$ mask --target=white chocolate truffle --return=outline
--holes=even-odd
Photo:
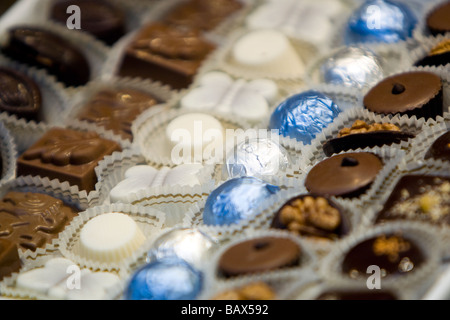
[[[129,257],[132,253],[142,245],[145,240],[145,237],[137,224],[132,218],[125,214],[119,213],[106,213],[93,218],[86,223],[82,228],[80,234],[80,255],[90,260],[101,262],[118,262]]]
[[[168,186],[188,186],[192,187],[200,184],[198,175],[203,166],[199,164],[185,164],[172,168],[164,167],[158,170],[150,166],[144,165],[140,165],[129,168],[125,173],[125,179],[118,183],[110,192],[110,198],[111,202],[117,202],[128,203],[131,195],[147,189]]]
[[[301,76],[305,71],[305,65],[293,47],[289,40],[282,32],[269,29],[258,30],[252,31],[237,40],[232,49],[232,58],[235,64],[239,65],[251,71],[273,75],[280,75]]]
[[[199,78],[199,86],[193,89],[181,99],[180,104],[182,108],[193,110],[212,110],[226,114],[233,114],[250,121],[260,121],[269,113],[269,104],[274,102],[278,94],[278,87],[275,82],[267,79],[258,79],[251,81],[246,81],[242,79],[233,80],[230,76],[225,73],[217,71],[213,71],[205,74]]]
[[[177,164],[194,162],[198,163],[209,159],[212,154],[211,150],[221,149],[223,147],[224,129],[221,123],[215,117],[202,113],[188,113],[177,117],[170,122],[166,129],[166,136],[172,147],[171,158]]]

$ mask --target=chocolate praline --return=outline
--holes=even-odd
[[[405,275],[413,272],[426,262],[426,258],[420,247],[406,235],[399,233],[387,233],[378,235],[362,241],[351,248],[345,255],[342,265],[342,272],[352,279],[362,279],[367,280],[367,271],[368,267],[373,265],[377,266],[382,270],[385,277],[393,277]]]
[[[66,25],[70,15],[67,11],[68,7],[74,5],[79,7],[81,11],[81,30],[90,33],[100,40],[101,40],[110,45],[114,43],[125,34],[126,25],[125,16],[121,9],[113,4],[113,3],[101,0],[56,0],[52,5],[50,12],[50,18],[55,21]]]
[[[436,140],[431,146],[428,150],[425,156],[425,159],[437,159],[446,161],[450,161],[450,131],[446,132],[448,133],[445,133]]]
[[[331,291],[326,291],[319,295],[315,300],[366,300],[370,301],[375,300],[398,300],[397,296],[389,291],[381,290],[371,290],[373,291],[368,290],[364,291],[364,290],[359,291],[357,290],[329,290]]]
[[[413,65],[417,66],[444,66],[450,63],[450,39],[446,39],[438,44],[430,50],[427,55],[418,61]]]
[[[410,117],[415,116],[419,118],[423,117],[427,119],[443,115],[443,86],[441,78],[434,73],[423,71],[413,71],[398,74],[386,78],[373,87],[364,97],[363,102],[365,108],[373,112],[381,114],[393,114],[406,115]]]
[[[376,154],[365,152],[351,153],[340,154],[324,160],[320,162],[311,169],[306,178],[305,182],[305,186],[309,192],[320,195],[329,196],[338,196],[348,198],[358,197],[369,189],[372,184],[383,167],[383,162]]]
[[[333,201],[331,199],[312,194],[305,194],[293,198],[287,201],[275,214],[271,224],[271,228],[289,230],[289,226],[283,223],[282,213],[285,208],[292,207],[301,215],[302,222],[294,220],[297,225],[295,227],[295,231],[302,236],[321,239],[335,240],[344,236],[350,231],[350,222],[347,217],[343,212],[343,208]],[[302,210],[295,205],[298,200],[304,201],[306,197],[315,201],[319,199],[326,201],[326,205],[335,210],[331,212],[320,209],[325,209],[317,203],[315,204],[314,208],[305,208]]]
[[[16,61],[47,70],[51,74],[67,86],[80,86],[86,84],[90,79],[90,65],[83,52],[66,39],[55,33],[38,27],[25,27],[15,27],[8,30],[8,42],[2,47],[2,52]]]
[[[9,276],[13,273],[19,271],[22,265],[22,263],[18,251],[17,245],[13,242],[9,240],[5,239],[0,239],[0,281],[2,281],[5,277]]]
[[[435,36],[439,34],[443,34],[450,31],[450,18],[449,20],[450,12],[450,1],[446,1],[448,2],[443,3],[432,10],[428,15],[426,19],[426,25],[431,34]]]
[[[13,69],[5,67],[0,67],[0,112],[5,111],[9,114],[13,114],[20,118],[23,118],[27,120],[32,120],[39,121],[42,102],[41,92],[35,81],[26,75]]]

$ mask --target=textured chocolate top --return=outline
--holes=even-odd
[[[440,77],[430,72],[417,71],[415,72],[409,72],[396,75],[384,79],[375,86],[365,95],[363,103],[368,110],[378,113],[387,114],[391,114],[405,112],[424,106],[439,94],[442,89],[442,82]]]
[[[56,76],[58,80],[69,86],[76,86],[83,85],[90,80],[90,68],[89,63],[83,53],[64,38],[52,32],[35,27],[16,27],[9,30],[9,41],[1,50],[13,59],[30,65],[45,69],[51,74]]]
[[[434,159],[438,159],[446,161],[450,161],[450,131],[448,131],[448,132],[439,137],[432,145],[427,152],[425,156],[425,159],[433,158]]]
[[[393,275],[400,275],[412,272],[418,268],[425,261],[425,257],[419,247],[412,241],[400,234],[383,234],[376,237],[365,240],[351,248],[345,256],[342,265],[342,271],[350,277],[356,279],[362,277],[365,281],[367,278],[367,268],[372,265],[376,265],[386,272],[386,276]]]
[[[450,1],[449,1],[435,8],[428,16],[426,20],[427,26],[432,34],[435,35],[443,33],[450,31]]]
[[[356,192],[366,188],[374,181],[380,171],[383,167],[383,163],[379,157],[371,153],[361,152],[363,153],[349,153],[337,155],[327,159],[319,163],[311,169],[306,178],[305,182],[305,186],[310,192],[321,195],[338,196],[347,196],[352,195]]]
[[[50,18],[62,24],[66,25],[67,21],[71,14],[67,12],[67,8],[72,5],[75,5],[79,7],[81,12],[81,30],[90,33],[99,39],[102,40],[108,44],[112,44],[125,34],[125,16],[121,9],[112,4],[114,3],[101,0],[58,0],[53,3],[50,12]]]
[[[191,0],[182,2],[169,12],[163,19],[164,20],[170,23],[184,26],[188,26],[207,31],[214,29],[217,26],[229,16],[243,7],[241,2],[234,0]]]
[[[52,242],[71,220],[77,215],[78,211],[66,205],[60,200],[44,194],[34,193],[10,192],[3,197],[0,203],[0,238],[6,239],[16,244],[23,249],[28,249],[34,251],[38,248],[42,248],[47,244]]]
[[[291,240],[286,238],[268,237],[263,237],[242,242],[233,246],[223,253],[218,264],[219,272],[228,277],[275,270],[281,268],[295,265],[299,263],[301,250],[297,244]]]
[[[0,111],[5,111],[9,113],[28,120],[39,120],[39,114],[41,107],[42,99],[40,90],[34,80],[19,72],[9,68],[0,68]]]
[[[139,90],[123,88],[118,90],[108,89],[101,90],[92,97],[80,111],[77,116],[78,119],[94,123],[122,136],[125,139],[132,139],[132,133],[131,128],[133,120],[144,111],[159,102],[153,96]]]
[[[94,189],[97,179],[94,171],[99,161],[106,156],[122,149],[116,142],[101,138],[96,132],[84,132],[67,129],[53,128],[46,133],[42,138],[22,154],[17,161],[18,175],[29,175],[45,177],[62,181],[67,181],[72,185],[77,185],[83,190],[90,191]]]

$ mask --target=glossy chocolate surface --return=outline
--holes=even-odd
[[[305,181],[305,186],[309,192],[321,195],[349,197],[357,197],[366,191],[375,179],[383,167],[383,163],[381,159],[373,153],[362,152],[360,153],[348,153],[337,155],[322,161],[312,168],[308,174]]]
[[[426,24],[431,34],[435,36],[439,34],[443,34],[450,31],[450,1],[446,1],[448,2],[442,4],[437,7],[427,16],[426,20]]]
[[[403,176],[397,183],[382,209],[378,214],[377,223],[393,220],[413,220],[431,223],[439,225],[450,224],[450,177],[426,175],[416,175],[412,174]]]
[[[374,265],[378,266],[386,276],[401,276],[413,272],[425,262],[425,256],[417,245],[412,241],[400,234],[382,234],[363,241],[356,245],[347,252],[342,264],[342,271],[351,278],[356,279],[362,279],[367,280],[367,270],[369,266]]]
[[[105,129],[110,130],[126,139],[132,140],[132,132],[131,127],[133,122],[137,116],[147,109],[159,103],[153,96],[144,92],[137,90],[124,88],[116,90],[112,89],[104,89],[95,94],[81,109],[77,116],[78,119],[94,123],[105,128]]]
[[[337,209],[338,217],[331,216],[324,212],[319,212],[318,208],[311,209],[307,208],[299,211],[304,220],[300,225],[297,225],[298,229],[298,234],[308,237],[325,239],[330,240],[335,240],[347,234],[350,230],[350,223],[347,217],[343,213],[343,209],[331,199],[324,198],[330,207]],[[322,197],[311,194],[306,194],[291,199],[284,204],[275,214],[271,224],[271,228],[282,229],[288,229],[288,226],[283,221],[281,214],[284,208],[296,205],[296,200],[303,200],[307,197],[311,197],[315,200]],[[332,220],[331,224],[336,226],[328,227],[330,220]]]
[[[4,111],[10,114],[13,114],[20,118],[24,118],[28,120],[39,120],[39,113],[41,109],[41,105],[42,101],[41,92],[35,81],[22,73],[9,68],[0,67],[0,112]]]
[[[53,128],[46,133],[43,137],[21,155],[17,162],[18,176],[24,176],[28,175],[46,177],[50,179],[57,179],[62,182],[67,181],[72,185],[76,185],[82,190],[90,191],[94,190],[97,179],[95,172],[95,168],[100,160],[116,151],[121,151],[120,146],[115,142],[101,138],[96,132],[84,132],[67,129]]]
[[[425,159],[431,159],[429,158],[436,159],[446,161],[450,161],[450,131],[448,131],[448,132],[439,137],[431,146],[427,152],[425,156]]]
[[[216,27],[228,17],[242,8],[243,6],[241,2],[234,0],[191,0],[182,2],[172,9],[163,19],[164,20],[172,24],[197,28],[206,31],[212,30]]]
[[[90,65],[83,53],[77,48],[65,39],[55,33],[35,27],[16,27],[9,30],[9,41],[1,50],[11,58],[25,64],[45,69],[51,74],[57,77],[57,79],[67,86],[78,86],[86,84],[90,79]]]
[[[264,237],[245,241],[233,246],[223,253],[218,264],[219,271],[223,276],[228,277],[275,270],[280,268],[292,266],[299,263],[300,255],[301,251],[298,245],[290,239],[273,237]]]
[[[14,242],[4,239],[0,238],[0,282],[4,278],[11,275],[11,274],[20,270],[22,264],[19,256],[17,246]]]
[[[35,251],[38,248],[42,248],[47,244],[51,243],[72,219],[77,215],[78,211],[66,205],[60,200],[47,195],[38,193],[20,192],[11,191],[4,196],[0,203],[0,238],[8,240],[12,242],[22,249]]]
[[[393,144],[397,144],[415,137],[415,135],[407,132],[387,131],[377,131],[375,132],[359,133],[331,139],[325,142],[323,146],[323,150],[326,156],[330,156],[333,154],[349,150],[355,150],[359,148],[363,149],[368,147],[372,148],[378,146],[380,147],[386,145],[388,146]]]
[[[363,101],[364,107],[373,112],[383,114],[396,114],[429,118],[434,118],[439,115],[443,114],[442,90],[443,86],[440,77],[431,72],[419,71],[414,72],[408,72],[399,74],[386,78],[373,87],[365,96]]]
[[[162,23],[151,23],[143,28],[127,48],[119,72],[119,76],[132,77],[147,78],[167,84],[176,89],[185,88],[191,84],[193,77],[204,60],[216,47],[212,44],[205,40],[197,29],[184,28]]]
[[[79,7],[81,12],[81,30],[89,33],[101,40],[110,45],[114,43],[125,34],[126,25],[125,20],[125,16],[121,9],[117,7],[108,1],[96,0],[58,0],[53,3],[50,12],[50,18],[55,21],[65,25],[71,14],[67,12],[67,8],[72,5],[75,5]]]

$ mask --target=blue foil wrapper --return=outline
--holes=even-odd
[[[404,3],[387,0],[369,0],[362,5],[351,15],[346,28],[344,39],[346,45],[358,43],[380,42],[387,43],[395,43],[406,39],[412,36],[413,30],[417,22],[414,12]]]
[[[311,90],[293,96],[281,103],[272,114],[269,125],[269,129],[275,129],[279,130],[279,134],[288,137],[293,138],[306,144],[310,144],[313,139],[338,116],[341,110],[332,100],[332,99],[321,93],[313,90]]]
[[[217,244],[217,240],[211,238],[198,230],[190,228],[176,228],[165,233],[156,240],[147,254],[147,262],[149,263],[158,260],[169,258],[178,258],[184,260],[197,269],[201,269],[204,264],[204,260],[209,250]]]
[[[360,89],[366,87],[371,87],[376,84],[384,78],[384,73],[380,59],[371,51],[366,49],[355,47],[343,47],[324,61],[320,67],[321,81],[325,83]]]
[[[203,218],[204,224],[208,225],[221,226],[235,224],[243,220],[247,220],[255,216],[261,212],[257,210],[263,201],[280,190],[280,188],[253,177],[241,177],[228,180],[212,192],[209,196],[206,202],[203,214]]]
[[[286,149],[270,138],[254,138],[239,144],[227,155],[226,166],[229,177],[233,178],[245,176],[261,177],[273,175],[277,175],[278,171],[287,168],[290,162],[289,155]]]
[[[195,300],[200,293],[203,287],[203,274],[181,259],[161,259],[145,265],[135,272],[125,291],[124,298],[127,300]]]

